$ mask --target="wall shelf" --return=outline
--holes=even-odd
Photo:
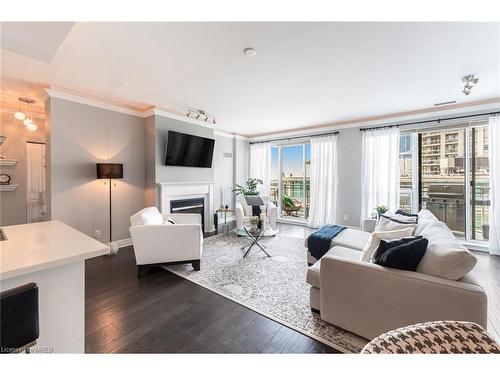
[[[20,185],[14,184],[10,184],[8,185],[0,185],[0,192],[6,192],[13,191]]]
[[[18,160],[16,159],[0,159],[0,166],[15,166],[17,164]]]

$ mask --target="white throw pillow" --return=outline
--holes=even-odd
[[[379,218],[375,231],[378,232],[382,232],[398,230],[402,229],[411,228],[412,230],[411,234],[409,235],[412,235],[415,229],[417,224],[416,223],[412,223],[402,222],[392,220],[388,217],[381,215]]]
[[[430,218],[425,218],[423,219],[419,219],[419,220],[415,229],[414,235],[417,236],[417,235],[421,235],[424,230],[430,225],[437,222],[438,221]]]
[[[420,234],[429,241],[427,249],[424,256],[417,267],[417,271],[422,273],[453,280],[459,280],[474,268],[478,259],[459,242],[456,239],[453,234],[446,225],[438,221],[436,221],[424,227],[426,228]]]
[[[141,214],[142,222],[143,220],[143,225],[159,225],[163,224],[163,218],[162,216],[156,207],[151,207]]]
[[[385,214],[385,216],[389,216],[389,217],[399,221],[402,221],[406,223],[417,223],[418,217],[416,216],[403,215],[403,214],[390,213],[389,215]]]
[[[438,220],[432,212],[426,209],[423,209],[419,211],[418,216],[418,221],[422,220],[423,219],[433,219],[434,221],[438,221]]]
[[[410,227],[392,231],[377,231],[372,233],[370,238],[368,242],[363,249],[361,253],[361,261],[370,262],[372,258],[373,254],[379,245],[379,244],[382,239],[387,240],[394,240],[399,239],[403,237],[407,237],[412,236],[414,229]]]

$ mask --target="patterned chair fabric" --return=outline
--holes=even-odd
[[[363,348],[361,354],[460,354],[469,353],[473,354],[496,353],[500,353],[500,345],[479,325],[471,322],[451,321],[437,321],[412,325],[387,332],[374,339]]]

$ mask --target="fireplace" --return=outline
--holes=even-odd
[[[172,208],[180,208],[181,205],[188,206],[196,206],[203,205],[203,207],[194,207],[197,209],[196,213],[201,213],[204,227],[204,232],[209,233],[215,231],[213,216],[215,210],[213,206],[213,182],[168,182],[166,183],[159,183],[160,212],[167,214],[171,212],[190,212],[186,210],[171,211]],[[180,201],[180,206],[170,204],[175,201]],[[185,204],[186,201],[192,203]]]
[[[204,221],[205,211],[204,198],[187,198],[189,199],[184,199],[170,200],[170,212],[175,214],[176,213],[193,213],[201,215],[202,229],[204,232]]]

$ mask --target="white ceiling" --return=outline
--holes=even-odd
[[[2,28],[1,39],[1,47],[6,50],[38,60],[49,63],[62,44],[74,23],[70,22],[14,22],[12,23],[4,23]]]
[[[76,23],[49,63],[26,50],[14,52],[2,48],[2,75],[61,88],[75,92],[108,99],[141,108],[153,106],[183,112],[188,108],[200,108],[216,116],[218,123],[216,128],[245,135],[253,135],[432,107],[434,103],[452,100],[462,103],[500,97],[500,23]],[[467,73],[479,74],[480,81],[467,98],[462,92],[461,76]],[[245,56],[241,51],[246,47],[253,47],[258,51],[255,57]],[[17,35],[7,32],[12,25],[3,23],[3,34]],[[29,24],[22,27],[29,31]]]

